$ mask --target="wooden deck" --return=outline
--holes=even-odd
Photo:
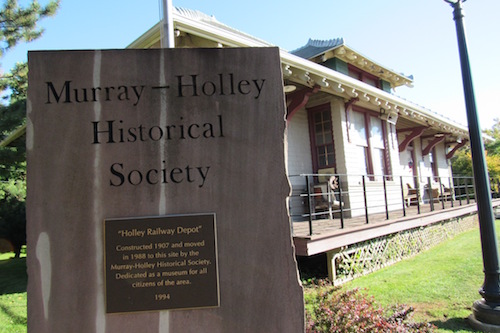
[[[389,212],[389,219],[386,219],[386,213],[369,214],[369,222],[367,225],[365,216],[344,219],[344,228],[341,229],[341,219],[321,219],[313,220],[313,234],[309,235],[309,221],[299,222],[293,222],[293,238],[297,256],[309,256],[330,251],[335,249],[386,235],[451,219],[477,213],[477,204],[472,199],[468,205],[464,200],[461,206],[458,201],[453,202],[449,201],[442,202],[434,202],[434,212],[430,208],[430,204],[424,204],[420,206],[420,215],[417,206],[406,207],[406,217],[403,213],[403,209]],[[500,206],[500,199],[493,199],[493,206]]]

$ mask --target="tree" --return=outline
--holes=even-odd
[[[16,257],[19,257],[23,245],[26,244],[26,226],[25,209],[26,187],[26,168],[25,141],[23,136],[23,139],[16,140],[7,147],[0,148],[0,198],[0,237],[9,240],[13,247]],[[16,65],[10,74],[4,76],[0,81],[0,88],[4,91],[8,89],[10,93],[8,105],[0,105],[0,128],[2,136],[9,134],[11,130],[21,125],[25,122],[25,114],[27,83],[27,63],[21,63]]]
[[[470,149],[463,149],[458,151],[452,159],[452,169],[453,175],[460,176],[473,176],[472,161],[472,157]],[[487,151],[486,156],[486,161],[489,177],[497,180],[500,176],[500,155],[490,154]]]
[[[37,24],[42,18],[54,15],[59,5],[59,0],[49,2],[46,6],[42,6],[35,0],[26,8],[19,7],[17,0],[7,0],[4,4],[0,12],[0,42],[1,40],[0,57],[8,50],[14,47],[21,42],[30,42],[40,37],[44,30],[38,27]]]
[[[500,121],[499,117],[494,119],[495,123],[490,130],[489,129],[485,130],[485,133],[493,138],[494,140],[493,142],[489,142],[485,144],[485,148],[489,155],[499,155],[500,157]]]
[[[455,154],[452,159],[452,171],[454,176],[468,176],[473,177],[472,162],[472,158],[471,153],[469,148],[464,149],[458,150]]]
[[[21,248],[26,242],[26,226],[25,209],[26,187],[26,169],[25,138],[23,137],[0,149],[0,238],[5,238],[10,241],[13,246],[16,257],[20,254]],[[36,25],[43,17],[54,15],[59,5],[59,0],[50,1],[46,6],[41,6],[37,1],[33,0],[27,8],[23,8],[18,5],[17,0],[6,0],[0,10],[0,56],[21,42],[29,42],[41,36],[44,31]],[[5,103],[0,105],[0,141],[25,123],[27,80],[28,67],[26,63],[18,63],[9,74],[0,77],[0,90],[6,93]]]
[[[490,185],[494,192],[499,192],[500,172],[500,120],[496,117],[495,122],[491,129],[483,131],[494,140],[489,141],[484,144],[485,148],[486,162],[489,176],[492,181]],[[452,159],[452,171],[455,176],[473,176],[472,161],[472,156],[469,148],[458,151]]]

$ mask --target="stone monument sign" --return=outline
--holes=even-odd
[[[290,189],[285,170],[285,110],[278,48],[233,48],[229,49],[173,49],[73,51],[37,51],[29,53],[29,85],[27,115],[28,196],[27,203],[28,271],[28,332],[302,332],[304,327],[303,298],[295,263],[286,202]]]

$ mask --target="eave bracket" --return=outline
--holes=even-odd
[[[399,152],[403,152],[413,140],[421,136],[425,130],[427,128],[425,127],[417,127],[412,130],[411,133],[406,136],[404,140],[400,143],[399,148]]]
[[[458,143],[454,147],[451,151],[446,154],[446,158],[448,159],[452,158],[457,151],[461,148],[467,144],[467,140],[463,140],[462,142]]]
[[[443,135],[444,136],[435,137],[430,141],[424,149],[423,148],[422,155],[424,156],[428,155],[432,149],[433,148],[439,143],[445,140],[445,136]]]
[[[306,88],[295,92],[289,95],[288,99],[290,102],[287,108],[287,120],[291,119],[295,113],[306,105],[312,95],[318,92],[321,86],[316,85],[312,88]]]

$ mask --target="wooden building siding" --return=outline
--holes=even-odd
[[[307,193],[306,178],[298,175],[314,173],[310,140],[308,110],[323,105],[330,106],[335,149],[335,156],[336,164],[334,173],[341,174],[342,198],[345,217],[352,217],[362,216],[366,214],[365,206],[368,206],[368,214],[384,213],[387,205],[388,211],[401,210],[403,206],[403,202],[400,176],[404,176],[403,181],[404,192],[410,187],[416,187],[413,177],[413,168],[417,168],[421,196],[425,201],[427,194],[424,190],[428,182],[428,178],[433,176],[430,160],[430,154],[423,156],[422,151],[428,144],[433,137],[418,138],[413,141],[413,154],[409,149],[399,153],[399,142],[405,138],[405,133],[397,134],[395,126],[383,121],[385,137],[385,148],[388,153],[386,170],[390,171],[394,178],[388,178],[386,182],[387,194],[384,196],[384,188],[381,175],[370,176],[366,174],[367,170],[362,147],[357,145],[350,137],[354,134],[349,132],[349,116],[346,112],[344,99],[320,93],[311,97],[306,107],[296,112],[287,124],[288,155],[288,172],[292,189],[292,196],[290,200],[290,212],[296,221],[303,220],[302,214],[307,214],[307,198],[299,195]],[[448,177],[451,173],[445,154],[445,143],[441,142],[435,146],[432,151],[439,177]],[[363,189],[361,175],[365,175],[366,199]],[[409,163],[412,159],[413,163],[411,169]],[[432,183],[433,189],[437,183]],[[311,178],[311,182],[316,181]]]
[[[292,118],[287,121],[287,168],[291,189],[291,196],[289,202],[289,212],[293,220],[301,220],[300,215],[304,214],[306,209],[306,199],[299,196],[307,192],[306,185],[306,181],[304,177],[298,177],[298,175],[312,173],[312,162],[310,146],[308,118],[304,108],[295,113]]]
[[[287,141],[288,159],[287,157],[288,164],[287,166],[289,175],[296,175],[312,173],[312,165],[311,148],[310,144],[308,118],[305,109],[302,109],[295,113],[293,117],[288,121],[287,128]],[[305,186],[305,181],[297,177],[293,177],[291,180],[292,182],[301,180],[299,184],[291,184],[294,185],[301,185]]]
[[[365,195],[363,189],[361,176],[351,176],[347,189],[349,193],[350,213],[348,216],[353,217],[365,215]],[[369,214],[385,212],[385,200],[383,182],[381,181],[374,181],[370,182],[366,181],[366,204]],[[402,199],[399,178],[394,181],[387,181],[386,183],[388,208],[390,211],[402,209]]]

